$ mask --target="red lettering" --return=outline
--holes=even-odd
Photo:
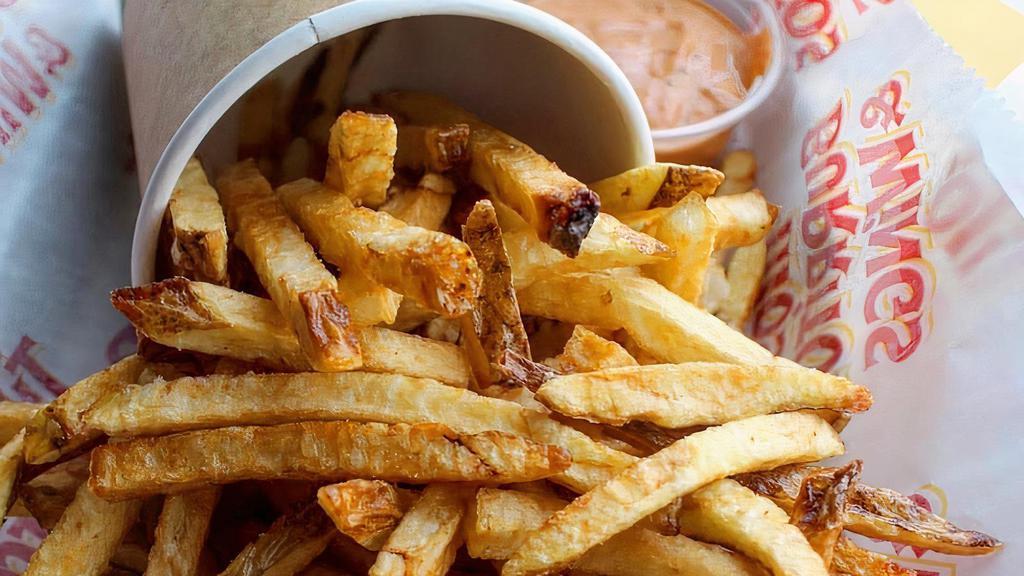
[[[831,149],[839,135],[842,125],[843,107],[841,98],[828,114],[806,133],[801,146],[801,168],[805,169],[814,156],[826,153]]]
[[[920,311],[924,299],[925,281],[920,272],[910,267],[901,267],[882,274],[874,279],[866,297],[864,308],[864,317],[869,324],[881,319],[878,310],[878,300],[884,296],[889,289],[899,286],[904,286],[911,292],[905,296],[893,292],[887,300],[892,309],[891,317],[886,319],[898,320],[905,315]]]
[[[867,203],[867,217],[862,229],[869,230],[877,224],[877,215],[883,206],[900,195],[910,186],[921,180],[920,167],[917,163],[907,166],[897,167],[916,146],[913,133],[909,131],[904,134],[868,147],[856,149],[861,166],[878,162],[878,166],[869,177],[873,189],[884,191]]]
[[[840,318],[840,303],[838,299],[815,313],[806,315],[800,326],[801,332],[804,337],[800,341],[805,341],[806,336],[815,328],[831,320]],[[808,303],[808,310],[819,300],[829,292],[822,291],[817,294],[813,301]]]
[[[823,246],[832,236],[833,228],[837,227],[851,233],[855,232],[858,222],[858,217],[839,214],[839,210],[850,206],[849,187],[844,185],[841,191],[834,197],[828,201],[805,209],[802,215],[801,224],[801,238],[806,246],[813,249]]]
[[[71,53],[67,46],[53,38],[43,29],[37,26],[30,26],[26,32],[26,42],[34,48],[36,60],[45,65],[47,74],[52,76],[56,75],[57,69],[66,65],[70,61]]]
[[[839,270],[844,275],[848,274],[849,268],[853,261],[850,257],[841,255],[847,247],[847,238],[842,238],[827,247],[817,250],[809,254],[806,259],[806,283],[809,288],[818,287],[824,280],[829,270]]]
[[[822,61],[835,53],[842,42],[841,32],[838,28],[833,27],[821,37],[800,47],[796,53],[796,66],[797,70],[801,70],[808,64]]]
[[[14,60],[13,64],[5,60],[0,60],[0,74],[4,81],[0,85],[0,92],[4,95],[22,112],[27,115],[35,111],[36,107],[27,92],[31,92],[40,98],[44,98],[51,92],[42,77],[32,66],[25,55],[20,50],[10,39],[5,39],[2,43],[2,47],[8,56]]]
[[[30,354],[31,349],[38,343],[27,336],[23,336],[17,347],[4,364],[4,369],[12,374],[16,373],[18,368],[22,368],[37,381],[44,386],[44,388],[55,396],[63,392],[66,387],[53,375],[43,367],[35,357]]]
[[[798,38],[810,36],[821,31],[830,20],[832,8],[830,0],[795,0],[786,7],[782,15],[783,24],[787,32],[791,37]]]
[[[20,373],[16,378],[11,388],[14,393],[14,400],[32,402],[42,402],[49,399],[41,395],[24,381],[23,377]]]
[[[897,126],[901,126],[905,115],[897,110],[902,98],[902,86],[897,80],[891,80],[879,91],[879,95],[868,98],[862,108],[860,118],[863,128],[870,128],[879,124],[887,132],[889,124],[893,123]]]
[[[870,7],[865,3],[865,0],[853,0],[855,6],[858,12],[858,14],[862,14],[867,11]],[[891,4],[894,0],[874,0],[883,5],[887,5]]]
[[[878,346],[882,346],[889,360],[893,362],[901,362],[909,357],[915,351],[921,340],[922,333],[919,317],[908,323],[902,323],[907,334],[906,343],[901,343],[899,334],[895,328],[890,325],[884,325],[872,331],[866,339],[865,350],[865,369],[869,368],[879,362],[876,353]]]
[[[918,223],[917,218],[920,200],[920,190],[909,199],[897,206],[883,212],[881,219],[880,228],[872,232],[869,237],[869,246],[896,249],[869,259],[866,264],[867,275],[872,276],[877,272],[885,268],[913,258],[919,258],[921,254],[920,240],[915,238],[907,238],[896,234],[900,231]]]
[[[763,299],[756,315],[753,327],[753,332],[756,338],[762,338],[767,337],[780,328],[785,321],[789,317],[795,302],[791,294],[783,292],[771,295]]]
[[[824,372],[829,372],[837,365],[843,354],[844,346],[843,340],[835,334],[826,333],[814,337],[799,349],[796,356],[796,361],[801,364],[813,367]],[[816,357],[820,356],[823,352],[827,353],[827,357],[815,362]]]

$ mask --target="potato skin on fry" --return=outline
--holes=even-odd
[[[539,444],[499,432],[486,432],[474,435],[457,435],[444,426],[342,422],[308,422],[262,427],[230,427],[135,440],[101,446],[93,450],[89,487],[104,499],[119,500],[161,493],[176,493],[208,484],[223,484],[248,479],[275,479],[338,480],[349,476],[415,483],[438,481],[473,481],[493,483],[528,481],[543,478],[566,469],[571,462],[563,449]]]
[[[846,537],[840,537],[835,548],[831,569],[831,573],[836,576],[916,576],[920,574],[915,570],[907,569],[898,565],[885,556],[859,547]]]
[[[253,576],[279,574],[294,574],[308,565],[322,552],[336,535],[330,520],[316,504],[311,504],[296,512],[279,517],[268,530],[246,546],[219,576]]]
[[[390,483],[377,480],[356,479],[345,482],[323,486],[318,489],[317,495],[318,503],[332,520],[339,531],[369,550],[376,551],[380,549],[406,512],[419,497],[418,493],[397,487]]]
[[[664,364],[618,368],[556,377],[544,383],[538,391],[536,398],[553,410],[569,416],[594,422],[618,425],[637,420],[649,422],[665,428],[681,428],[703,425],[713,425],[757,415],[790,411],[803,408],[827,408],[856,412],[866,411],[871,405],[872,397],[868,390],[844,378],[797,366],[746,366],[722,363],[688,362],[681,364]]]
[[[463,123],[455,123],[446,125],[426,126],[408,124],[398,127],[397,151],[395,158],[395,166],[440,173],[469,162],[469,143],[470,129],[468,125]]]
[[[832,474],[820,474],[809,476],[802,485],[790,516],[790,522],[801,530],[809,543],[822,559],[826,566],[831,566],[834,548],[844,529],[848,498],[859,479],[861,468],[861,461],[855,460]]]
[[[602,209],[612,214],[619,214],[643,210],[650,208],[671,206],[690,193],[696,193],[705,198],[714,194],[718,185],[724,180],[724,175],[717,170],[703,166],[681,165],[669,163],[657,163],[650,165],[638,167],[591,184],[590,187],[601,197]]]
[[[191,158],[187,163],[176,183],[167,207],[167,213],[170,223],[172,242],[170,248],[171,262],[174,274],[222,285],[227,283],[228,238],[224,216],[215,190],[209,183],[199,159]]]

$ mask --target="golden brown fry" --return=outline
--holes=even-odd
[[[361,365],[359,345],[351,326],[348,312],[338,296],[336,279],[323,266],[295,223],[290,219],[268,183],[250,159],[230,166],[218,180],[218,189],[236,245],[243,250],[252,264],[263,286],[297,335],[301,348],[313,367],[324,372],[351,369]]]
[[[46,531],[52,530],[74,498],[78,489],[88,478],[89,457],[86,453],[76,458],[58,464],[18,488],[19,500]]]
[[[832,566],[833,553],[844,527],[848,499],[860,478],[861,463],[858,459],[832,474],[816,474],[807,477],[801,486],[790,516],[790,522],[801,530],[811,547],[822,559],[826,566]]]
[[[0,520],[6,516],[14,504],[16,497],[15,491],[23,464],[24,432],[19,432],[11,439],[5,443],[0,451]]]
[[[509,382],[508,368],[500,363],[503,352],[512,352],[525,359],[530,359],[529,343],[522,321],[516,297],[509,260],[492,204],[485,200],[476,204],[462,229],[462,237],[471,250],[483,273],[482,289],[474,309],[463,319],[469,357],[479,384],[483,385]]]
[[[707,199],[707,205],[718,221],[719,227],[715,242],[716,249],[750,245],[763,239],[771,228],[778,213],[778,207],[767,202],[761,192],[755,189],[744,193],[720,197],[715,196]]]
[[[183,576],[195,574],[199,563],[200,554],[205,544],[210,522],[220,494],[220,487],[208,487],[189,492],[169,496],[165,498],[156,529],[153,543],[149,552],[146,576],[179,575]]]
[[[192,157],[186,165],[176,183],[167,207],[172,237],[170,253],[173,274],[222,285],[227,285],[227,246],[228,239],[224,216],[216,192],[210,184],[198,159]]]
[[[234,427],[190,432],[105,445],[93,450],[89,485],[104,498],[117,500],[160,493],[177,493],[208,484],[223,484],[248,479],[297,479],[333,481],[348,477],[361,477],[413,483],[457,481],[500,483],[535,480],[560,472],[570,466],[569,456],[560,448],[538,444],[500,431],[460,436],[444,426],[342,422],[305,422],[264,427]]]
[[[726,154],[722,161],[721,170],[725,176],[725,180],[720,184],[716,193],[717,196],[726,196],[750,191],[754,186],[757,169],[756,158],[750,150],[735,150]]]
[[[125,535],[137,519],[141,504],[141,500],[131,500],[120,502],[110,502],[95,495],[86,484],[82,484],[71,503],[55,527],[32,556],[25,574],[29,576],[49,576],[56,575],[79,576],[99,576],[103,574],[109,562]]]
[[[469,310],[480,286],[480,271],[467,246],[449,235],[406,224],[386,213],[354,207],[348,199],[329,190],[312,180],[301,180],[279,187],[278,193],[288,211],[309,235],[325,259],[345,270],[359,270],[377,282],[446,316],[458,316]]]
[[[80,416],[97,401],[131,383],[135,384],[146,362],[138,356],[132,355],[99,372],[84,379],[69,388],[34,416],[26,427],[24,446],[24,460],[31,465],[53,462],[64,456],[85,448],[101,436],[100,432],[87,428]]]
[[[10,401],[0,401],[0,443],[5,443],[9,441],[25,427],[37,412],[46,405],[40,404],[24,402]]]
[[[556,412],[593,422],[618,425],[637,420],[648,422],[670,429],[719,424],[762,414],[791,411],[802,408],[828,408],[858,412],[867,410],[873,401],[870,391],[844,378],[797,366],[746,366],[722,363],[688,362],[681,364],[665,364],[616,368],[587,373],[559,376],[547,381],[537,392],[537,399]]]
[[[345,482],[323,486],[317,492],[318,501],[321,507],[328,515],[341,533],[351,538],[367,549],[375,551],[379,550],[407,511],[419,497],[418,493],[397,487],[390,483],[377,480],[367,480],[358,479]]]
[[[442,175],[434,173],[426,173],[415,186],[393,186],[389,191],[389,200],[379,207],[379,211],[389,214],[403,223],[433,231],[441,231],[452,205],[455,187],[451,180]]]
[[[235,425],[268,425],[315,420],[348,420],[393,423],[435,423],[447,426],[458,433],[471,434],[492,430],[528,437],[527,411],[515,403],[482,396],[463,389],[447,386],[434,381],[391,374],[348,372],[332,374],[322,373],[221,375],[153,382],[146,386],[133,386],[94,407],[85,417],[88,425],[112,436],[154,435]]]
[[[561,374],[581,373],[614,368],[633,366],[638,366],[636,360],[618,343],[605,339],[581,325],[576,325],[574,329],[572,335],[565,345],[563,352],[555,357],[543,362]]]
[[[828,571],[822,559],[809,544],[799,529],[788,522],[787,514],[769,500],[756,494],[733,480],[723,479],[704,487],[684,499],[678,511],[678,527],[682,533],[701,540],[726,546],[747,555],[768,567],[775,576],[828,576]]]
[[[905,496],[892,490],[857,484],[849,498],[846,520],[846,529],[865,536],[924,548],[951,555],[981,555],[990,553],[1003,546],[1000,541],[984,533],[959,528],[947,520],[930,512]],[[838,469],[807,466],[784,466],[771,471],[738,476],[737,480],[756,492],[771,499],[784,510],[792,510],[801,484],[810,475],[819,473],[834,474]]]
[[[831,569],[831,573],[836,576],[917,576],[918,572],[914,570],[904,568],[896,564],[886,556],[860,548],[847,538],[841,536],[835,547]]]
[[[470,129],[468,125],[456,123],[447,125],[433,126],[424,126],[408,124],[398,127],[397,150],[394,161],[396,166],[438,173],[445,172],[456,166],[469,162],[469,143]]]
[[[603,211],[613,214],[617,214],[645,210],[653,207],[670,206],[691,193],[696,193],[705,198],[714,194],[719,184],[723,181],[724,175],[717,170],[701,166],[680,165],[669,163],[657,163],[625,171],[620,174],[593,183],[589,186],[600,196]]]
[[[760,289],[761,280],[764,274],[767,256],[766,242],[762,240],[756,243],[736,249],[729,263],[726,276],[729,288],[728,294],[719,304],[716,315],[732,327],[738,330],[742,329],[752,311]]]
[[[282,516],[264,533],[244,548],[219,576],[251,576],[272,575],[291,576],[309,565],[327,546],[336,535],[330,520],[317,504],[312,504],[295,513]]]
[[[803,414],[787,413],[751,418],[726,424],[687,436],[669,447],[628,467],[610,480],[579,498],[553,517],[521,546],[502,569],[503,576],[544,574],[568,566],[586,552],[667,505],[673,500],[714,481],[740,472],[771,468],[779,462],[802,462],[813,461],[841,454],[844,448],[836,433],[820,418]]]
[[[713,254],[705,274],[704,285],[701,291],[701,297],[699,303],[700,307],[712,314],[716,315],[723,301],[729,297],[730,287],[726,274],[725,268],[719,261],[716,255]]]
[[[386,202],[388,186],[394,175],[394,158],[397,146],[397,129],[393,119],[386,115],[347,111],[342,113],[331,128],[328,146],[328,161],[324,184],[329,188],[342,192],[356,204],[375,208]]]
[[[719,576],[760,575],[764,572],[753,562],[716,546],[700,543],[683,536],[662,536],[642,527],[634,527],[591,550],[573,567],[572,575],[599,574],[610,576],[666,576],[680,574],[699,576]],[[478,491],[475,501],[470,504],[466,525],[466,544],[470,555],[479,558],[503,560],[511,556],[532,532],[538,530],[549,517],[566,506],[567,502],[551,496],[518,491],[483,488]]]
[[[466,488],[441,484],[432,484],[425,489],[422,495],[403,517],[399,524],[387,539],[369,572],[370,576],[442,576],[447,573],[463,540],[460,525],[465,512]]]
[[[644,228],[644,232],[663,242],[675,251],[675,256],[669,260],[645,266],[643,271],[689,302],[698,304],[704,284],[706,271],[710,262],[718,228],[718,221],[699,193],[691,193],[663,213],[661,217]]]
[[[556,319],[561,321],[613,329],[624,328],[640,347],[664,362],[712,361],[756,365],[776,362],[772,354],[742,334],[731,329],[720,320],[689,303],[651,279],[604,273],[557,274],[540,280],[518,292],[522,313]],[[572,305],[566,305],[566,294],[572,294]]]
[[[271,301],[214,285],[173,278],[139,287],[118,289],[112,293],[111,302],[142,333],[151,340],[174,348],[230,357],[265,365],[277,370],[306,371],[312,368],[299,347],[299,342]],[[434,379],[455,386],[465,387],[469,380],[469,367],[461,350],[453,345],[383,328],[367,327],[358,332],[357,337],[363,351],[363,369],[376,372],[389,372]]]
[[[674,255],[671,248],[655,238],[626,226],[610,215],[602,213],[598,215],[588,235],[584,240],[576,257],[571,259],[540,241],[532,229],[526,228],[504,233],[504,237],[516,287],[520,289],[538,278],[552,273],[581,272],[650,264],[666,261]]]
[[[540,238],[556,249],[571,257],[576,255],[600,209],[600,201],[597,195],[580,182],[561,171],[558,167],[525,144],[498,130],[481,122],[478,118],[440,97],[425,94],[405,92],[384,95],[381,99],[385,105],[419,124],[437,124],[455,122],[468,124],[471,130],[469,146],[471,156],[470,175],[474,182],[511,207],[533,226]]]
[[[338,276],[338,295],[343,304],[348,308],[352,322],[356,326],[366,327],[378,324],[390,324],[394,322],[402,299],[401,295],[381,285],[368,276],[363,270],[343,270]]]

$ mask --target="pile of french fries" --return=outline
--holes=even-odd
[[[885,556],[857,547],[847,533],[954,554],[988,554],[1002,545],[990,536],[956,527],[895,492],[860,483],[861,461],[830,468],[813,464],[845,453],[837,429],[873,402],[867,388],[775,356],[738,331],[750,314],[766,262],[764,238],[777,212],[753,186],[756,167],[745,151],[728,156],[723,170],[668,164],[647,166],[584,185],[521,142],[437,96],[392,92],[378,97],[374,113],[345,111],[330,124],[322,181],[303,177],[273,187],[252,159],[225,168],[211,185],[198,159],[188,162],[167,209],[164,260],[173,277],[112,292],[111,301],[140,333],[139,353],[83,380],[46,406],[0,403],[0,492],[8,515],[33,515],[49,533],[25,572],[34,575],[314,575],[435,576],[447,573],[522,576],[563,573],[615,576],[706,575],[911,575]]]

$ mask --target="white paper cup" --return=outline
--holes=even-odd
[[[351,75],[345,96],[352,101],[385,89],[415,89],[443,94],[527,142],[585,182],[654,161],[652,139],[642,107],[624,74],[600,48],[575,29],[550,15],[511,0],[464,0],[424,2],[417,0],[358,0],[325,10],[291,26],[244,58],[206,93],[172,135],[155,163],[144,157],[147,150],[159,150],[139,140],[154,136],[138,132],[163,120],[160,116],[147,123],[145,115],[160,114],[159,104],[132,102],[133,124],[145,192],[136,225],[132,255],[132,281],[136,284],[152,281],[159,226],[175,181],[187,160],[206,140],[230,137],[226,114],[252,86],[271,73],[308,60],[309,52],[341,36],[364,27],[384,23]],[[131,4],[126,12],[126,57],[131,99],[133,69],[142,76],[151,73],[132,53],[151,51],[153,42],[130,29]],[[138,80],[139,91],[164,100],[165,94]],[[207,50],[186,51],[202,59],[217,58]],[[134,50],[130,39],[151,44],[143,50]],[[144,1],[134,12],[154,14]],[[163,13],[181,10],[174,4],[163,7]],[[181,106],[168,97],[167,106]]]

